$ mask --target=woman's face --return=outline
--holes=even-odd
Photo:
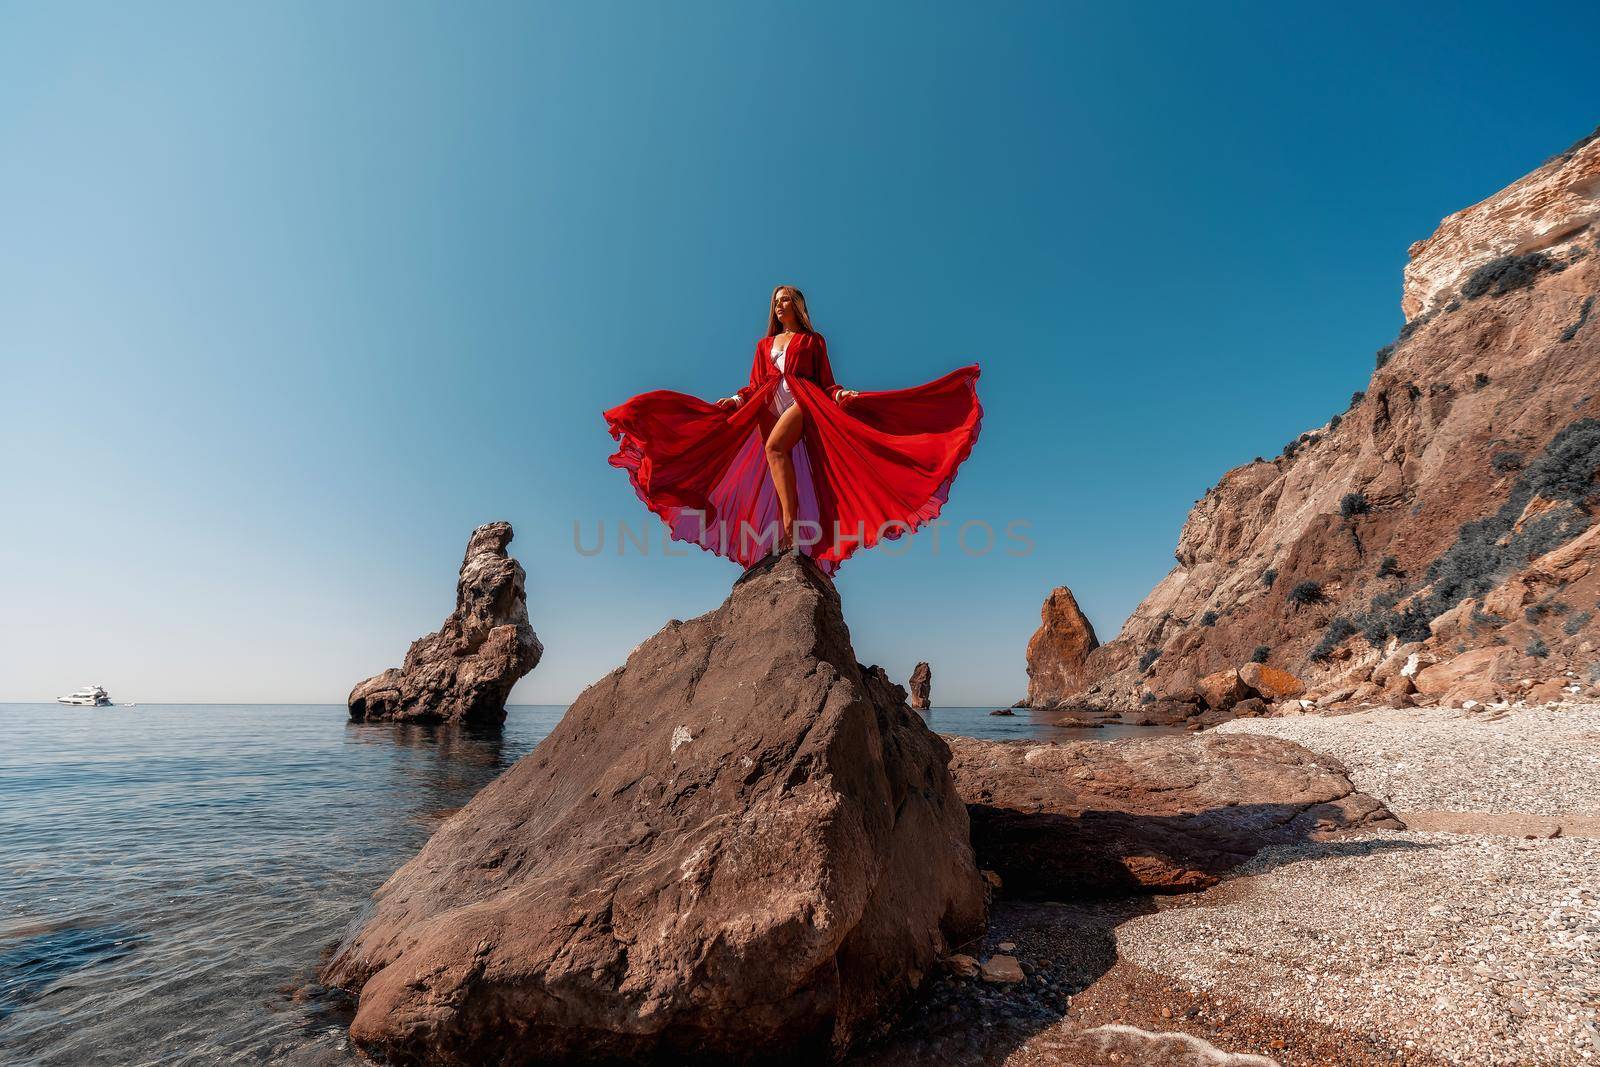
[[[779,321],[787,324],[793,322],[797,317],[795,301],[791,292],[786,289],[780,289],[774,296],[773,305],[775,314]]]

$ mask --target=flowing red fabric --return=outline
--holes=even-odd
[[[781,510],[766,461],[764,443],[777,417],[769,407],[773,392],[784,379],[805,416],[802,437],[793,450],[800,499],[794,539],[830,575],[857,550],[917,529],[940,514],[958,468],[971,452],[979,434],[982,412],[976,391],[979,365],[964,366],[926,384],[901,390],[863,392],[841,405],[822,334],[801,331],[790,338],[781,375],[771,361],[772,336],[758,341],[749,383],[738,391],[743,401],[732,410],[671,390],[643,393],[603,413],[618,448],[608,461],[627,472],[638,497],[668,525],[671,536],[747,566],[773,551]]]

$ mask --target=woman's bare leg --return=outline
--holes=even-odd
[[[778,417],[766,440],[766,457],[780,504],[782,529],[778,547],[780,551],[792,545],[794,524],[798,510],[798,497],[797,476],[791,452],[801,437],[804,426],[804,414],[800,406],[796,403]]]

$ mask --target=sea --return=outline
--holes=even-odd
[[[565,713],[565,706],[513,706],[502,730],[349,724],[343,705],[147,705],[88,708],[50,704],[0,704],[0,1063],[8,1067],[185,1064],[347,1065],[361,1063],[346,1039],[350,999],[315,985],[316,970],[364,912],[372,892],[419,848],[440,822],[545,737]],[[1088,730],[1053,727],[1050,714],[991,715],[992,707],[934,708],[926,719],[940,733],[999,739],[1101,740],[1160,731],[1129,726]]]

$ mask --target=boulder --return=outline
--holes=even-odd
[[[979,972],[979,964],[975,958],[966,954],[957,953],[951,955],[944,960],[944,964],[947,970],[953,975],[960,978],[969,978],[976,977]]]
[[[916,664],[910,676],[909,682],[910,704],[913,709],[920,710],[927,710],[930,706],[931,690],[931,669],[929,664],[924,661]]]
[[[1129,725],[1164,726],[1177,726],[1197,717],[1205,710],[1198,703],[1159,699],[1126,710],[1120,714],[1120,722]]]
[[[1001,985],[1017,984],[1026,980],[1019,959],[1009,955],[1000,954],[992,957],[981,965],[979,969],[982,980],[987,983]]]
[[[1389,677],[1384,684],[1383,691],[1385,699],[1393,701],[1401,701],[1416,692],[1413,677],[1405,675],[1396,674]]]
[[[1379,801],[1354,789],[1342,765],[1290,741],[1256,735],[1204,733],[1102,742],[1030,743],[951,738],[952,774],[971,815],[973,843],[980,866],[999,871],[1008,895],[1057,900],[1145,892],[1183,892],[1205,888],[1263,848],[1346,829],[1400,826]]]
[[[1163,698],[1180,702],[1198,702],[1200,698],[1195,688],[1198,681],[1198,675],[1189,667],[1182,667],[1161,679],[1159,686],[1159,695]]]
[[[1264,717],[1271,711],[1271,704],[1259,697],[1248,697],[1236,703],[1230,710],[1232,717],[1237,718]]]
[[[1550,679],[1533,685],[1526,692],[1525,699],[1531,703],[1546,703],[1563,702],[1573,699],[1575,695],[1568,691],[1572,684],[1566,679]]]
[[[1196,688],[1207,708],[1218,711],[1226,711],[1239,701],[1256,694],[1241,681],[1238,670],[1230,668],[1203,676],[1196,684]]]
[[[719,609],[686,622],[671,621],[616,669],[582,693],[550,736],[443,824],[421,851],[377,892],[374,912],[327,964],[322,981],[360,994],[350,1036],[368,1056],[429,1065],[802,1061],[830,1060],[879,1027],[923,978],[984,929],[986,890],[970,848],[967,816],[947,769],[950,752],[879,669],[858,665],[832,582],[806,557],[786,554],[747,571]]]
[[[1386,655],[1373,669],[1370,675],[1370,680],[1380,685],[1385,684],[1390,678],[1400,675],[1413,655],[1421,652],[1424,646],[1419,642],[1409,642],[1399,645]],[[1415,673],[1414,668],[1411,673]]]
[[[1424,667],[1416,672],[1413,680],[1417,691],[1428,696],[1443,696],[1454,691],[1464,691],[1467,683],[1492,683],[1497,664],[1508,651],[1504,646],[1486,646],[1481,648],[1473,649],[1449,659]]]
[[[1299,678],[1287,671],[1252,662],[1240,666],[1237,673],[1241,682],[1256,694],[1268,701],[1276,701],[1299,696],[1305,692],[1305,685]]]
[[[438,631],[412,642],[401,668],[391,668],[356,685],[346,700],[352,721],[394,721],[417,723],[503,724],[505,717],[505,703],[515,683],[537,666],[543,650],[527,614],[524,568],[506,552],[514,533],[509,522],[496,522],[481,526],[472,533],[459,573],[455,607]]]
[[[1383,687],[1374,682],[1366,681],[1359,684],[1351,693],[1350,700],[1356,703],[1373,701],[1381,698]]]
[[[1031,638],[1025,651],[1029,680],[1027,702],[1034,707],[1044,707],[1059,703],[1082,688],[1088,680],[1084,672],[1085,660],[1100,645],[1092,626],[1082,612],[1069,588],[1062,586],[1053,590],[1042,606],[1040,627]]]

